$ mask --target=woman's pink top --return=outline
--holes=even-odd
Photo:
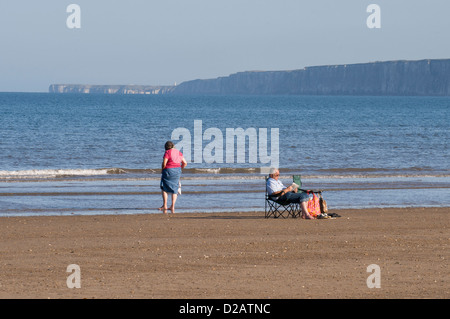
[[[166,165],[165,168],[172,168],[181,167],[181,163],[183,158],[183,154],[179,151],[177,149],[171,148],[173,149],[166,150],[163,158],[168,160]]]

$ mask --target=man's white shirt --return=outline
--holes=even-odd
[[[280,180],[276,180],[273,178],[269,178],[267,181],[266,187],[268,195],[281,191],[286,188]]]

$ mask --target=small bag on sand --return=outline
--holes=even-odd
[[[322,194],[319,194],[319,200],[321,213],[324,214],[328,213],[328,209],[327,204],[325,200],[324,198],[323,200]]]

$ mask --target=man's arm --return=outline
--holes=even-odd
[[[290,187],[284,188],[284,189],[280,191],[274,192],[270,195],[274,196],[282,196],[287,193],[292,191],[292,186],[288,186]]]
[[[290,186],[286,188],[281,182],[277,183],[275,180],[271,179],[270,181],[269,179],[267,186],[268,192],[270,196],[277,196],[275,197],[281,196],[290,191],[292,191],[292,187]]]

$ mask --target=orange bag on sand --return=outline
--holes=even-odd
[[[319,197],[317,197],[313,192],[313,198],[309,200],[307,204],[307,208],[309,213],[312,217],[316,217],[321,214],[320,202]]]

